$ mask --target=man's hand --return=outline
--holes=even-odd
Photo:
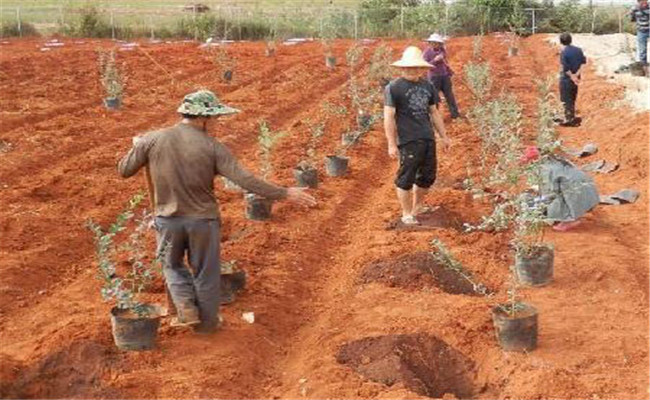
[[[306,188],[298,187],[292,187],[287,189],[287,200],[293,203],[305,206],[315,206],[317,203],[316,199],[312,196],[305,192]]]
[[[389,144],[388,147],[388,154],[392,159],[396,159],[398,155],[398,148],[396,144]]]
[[[449,150],[451,146],[451,141],[449,137],[445,135],[446,136],[442,136],[442,141],[443,147],[445,151]]]
[[[571,79],[576,86],[580,86],[580,75],[571,75]]]

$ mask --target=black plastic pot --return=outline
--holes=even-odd
[[[314,188],[314,189],[318,187],[318,173],[317,169],[312,167],[308,167],[298,166],[294,171],[294,175],[297,182],[297,187],[305,187]]]
[[[332,56],[326,56],[325,61],[326,67],[332,69],[336,66],[336,58]]]
[[[630,63],[629,68],[631,75],[636,76],[645,76],[645,73],[644,64],[640,62],[635,62],[631,64]]]
[[[333,155],[331,155],[326,157],[325,167],[326,165],[326,171],[329,176],[336,177],[345,175],[347,173],[349,158]]]
[[[230,304],[235,301],[236,293],[244,289],[246,282],[246,275],[245,271],[239,270],[231,273],[221,275],[221,290],[220,303],[225,305],[226,304]]]
[[[121,99],[119,98],[104,98],[104,102],[105,106],[107,109],[116,110],[120,108],[121,104]]]
[[[518,54],[518,48],[516,47],[509,47],[508,50],[508,56],[512,57],[513,56],[517,56]]]
[[[273,200],[268,199],[252,193],[248,193],[245,195],[246,203],[246,217],[251,220],[261,221],[268,220],[271,216]]]
[[[111,308],[111,322],[114,341],[118,348],[124,350],[135,351],[150,350],[154,348],[158,330],[160,323],[161,311],[160,307],[153,305],[146,305],[149,317],[139,317],[129,310],[118,309],[117,307]]]
[[[231,70],[225,70],[223,74],[223,79],[228,82],[230,82],[232,79],[233,75],[233,71]]]
[[[525,254],[521,253],[517,253],[515,259],[515,270],[518,281],[522,284],[529,286],[544,286],[552,281],[554,269],[554,249],[552,245],[542,244],[531,249],[531,251]]]
[[[538,311],[533,307],[524,303],[517,303],[519,307],[516,312],[512,315],[502,308],[505,307],[510,307],[509,303],[494,307],[492,311],[493,322],[495,329],[497,339],[502,349],[506,351],[516,351],[521,352],[534,350],[537,346],[538,322]]]

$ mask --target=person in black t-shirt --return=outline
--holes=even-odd
[[[417,215],[424,210],[423,201],[425,195],[436,179],[436,159],[435,142],[432,125],[440,137],[445,150],[450,147],[450,141],[446,134],[443,120],[437,108],[439,100],[437,92],[431,83],[422,76],[432,66],[425,61],[419,48],[411,46],[405,50],[401,59],[391,65],[400,68],[402,76],[388,84],[385,90],[384,122],[386,135],[388,142],[388,155],[396,159],[399,153],[399,168],[395,182],[398,197],[402,210],[402,223],[409,225],[418,225]]]

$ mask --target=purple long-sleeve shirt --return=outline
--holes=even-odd
[[[435,76],[449,76],[453,75],[453,72],[447,63],[447,55],[443,46],[435,50],[433,47],[429,47],[424,51],[423,57],[426,61],[434,66],[428,72],[428,78],[430,79]],[[442,58],[438,60],[434,60],[438,55],[442,55]]]

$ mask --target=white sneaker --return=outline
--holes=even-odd
[[[419,225],[419,223],[416,218],[412,215],[405,215],[401,217],[401,222],[405,225],[410,226],[415,225]]]

